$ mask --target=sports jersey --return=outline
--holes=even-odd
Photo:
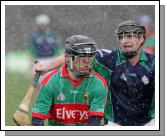
[[[37,31],[33,33],[32,34],[29,40],[28,45],[28,49],[29,51],[34,57],[39,58],[52,57],[57,54],[59,54],[60,51],[62,51],[61,44],[61,40],[57,33],[52,31],[49,28],[46,32],[42,31]]]
[[[103,117],[104,115],[104,109],[106,101],[107,93],[107,84],[105,80],[99,74],[94,71],[92,71],[90,75],[80,79],[80,80],[76,81],[72,80],[68,75],[66,71],[66,64],[59,69],[53,71],[47,76],[45,78],[42,82],[42,86],[41,86],[39,95],[36,102],[33,107],[32,111],[32,115],[33,117],[37,117],[43,119],[48,119],[49,125],[87,125],[89,116],[96,116]]]
[[[148,46],[154,48],[155,48],[155,36],[154,32],[151,33],[146,36],[146,38],[144,42],[144,46]]]
[[[110,81],[111,70],[104,65],[99,63],[96,59],[97,58],[94,58],[92,63],[91,68],[97,72],[102,76],[103,76],[103,77],[106,81],[109,87]],[[104,119],[107,120],[108,120],[112,121],[113,119],[113,112],[111,107],[112,107],[111,97],[111,93],[109,91],[107,94],[107,99],[105,107]]]
[[[96,66],[100,66],[97,64],[100,64],[110,70],[111,75],[110,76],[110,87],[109,85],[110,93],[110,97],[111,101],[110,106],[111,104],[110,109],[112,109],[112,117],[114,122],[121,125],[143,125],[151,120],[152,117],[154,117],[154,91],[155,93],[154,84],[155,84],[154,79],[155,73],[154,60],[154,56],[148,54],[143,51],[142,50],[141,55],[138,63],[134,66],[132,66],[129,62],[121,53],[120,49],[115,49],[111,51],[107,50],[98,50],[96,53],[96,63],[94,63],[95,69],[96,71]],[[103,76],[103,72],[98,72],[99,74]]]

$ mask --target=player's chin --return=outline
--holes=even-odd
[[[125,52],[131,52],[135,50],[131,47],[125,47],[127,48],[123,48],[122,51]]]
[[[91,73],[88,71],[83,71],[79,73],[82,75],[87,75]]]
[[[90,70],[83,70],[78,72],[80,73],[78,74],[85,76],[85,75],[89,75],[90,74]]]

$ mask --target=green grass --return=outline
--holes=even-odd
[[[11,126],[15,125],[12,118],[13,113],[14,113],[24,97],[28,89],[31,85],[32,78],[30,77],[32,76],[27,76],[21,75],[18,73],[12,73],[6,72],[5,75],[5,125],[7,126]],[[31,102],[29,115],[31,115],[31,112],[32,104]]]

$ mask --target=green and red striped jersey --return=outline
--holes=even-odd
[[[89,116],[99,116],[103,117],[104,115],[104,109],[107,97],[107,84],[104,78],[94,71],[92,71],[90,75],[80,79],[80,80],[76,81],[72,80],[68,75],[67,71],[66,70],[66,64],[60,68],[53,71],[45,77],[43,81],[40,88],[40,92],[36,102],[33,107],[32,111],[32,115],[33,117],[37,117],[43,119],[48,119],[49,125],[55,126],[56,125],[87,125]]]

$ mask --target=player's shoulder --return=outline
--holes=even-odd
[[[146,63],[145,61],[147,67],[152,71],[154,72],[155,70],[155,56],[146,52],[143,53],[145,54],[147,61],[146,59]]]
[[[100,49],[96,51],[96,56],[103,57],[110,56],[112,54],[112,50],[104,49]]]
[[[144,53],[148,60],[148,62],[155,62],[155,56],[151,54],[144,51]]]
[[[92,71],[92,74],[98,82],[102,84],[105,88],[107,87],[107,83],[105,79],[98,73],[96,71]]]
[[[28,35],[32,38],[35,39],[39,37],[41,36],[39,35],[41,35],[39,31],[36,30],[32,32]]]
[[[96,57],[103,58],[110,58],[117,55],[115,54],[119,51],[117,50],[119,49],[115,48],[111,50],[107,49],[100,49],[96,51]]]
[[[43,79],[41,84],[43,85],[47,85],[49,81],[50,80],[56,75],[58,75],[59,69],[54,69],[54,70],[49,72],[44,78],[45,79]]]

